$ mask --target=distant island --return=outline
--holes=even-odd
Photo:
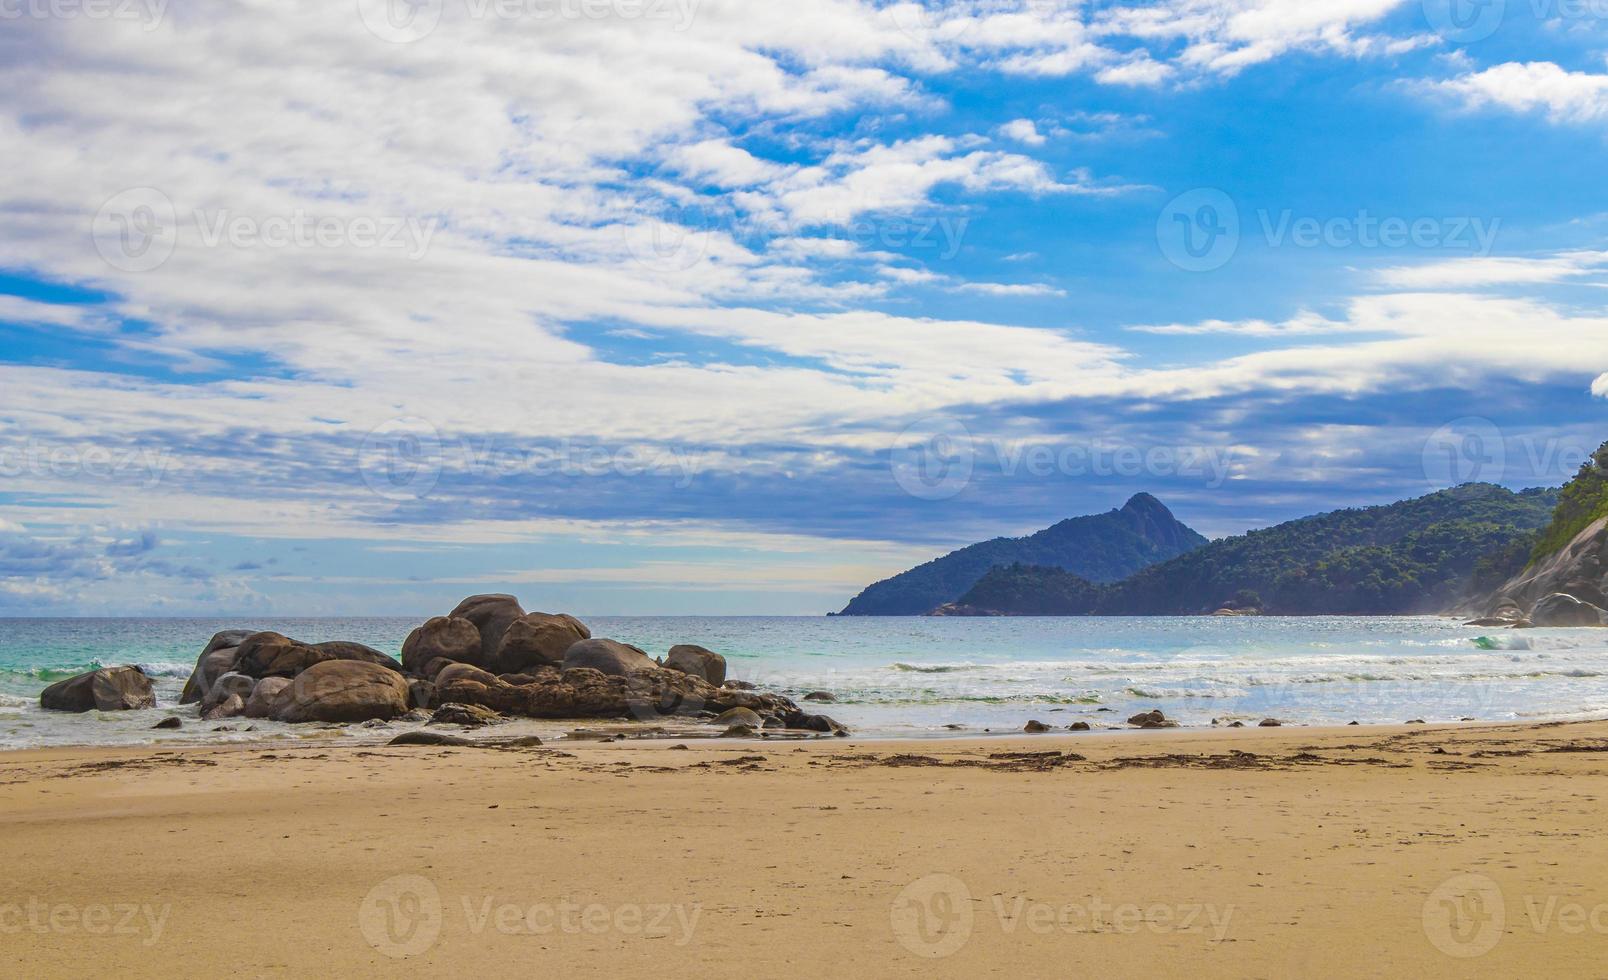
[[[1209,539],[1178,521],[1167,507],[1150,494],[1138,494],[1120,508],[1103,514],[1069,519],[1024,538],[999,538],[971,545],[867,587],[839,615],[852,616],[905,616],[926,614],[938,607],[956,601],[994,569],[1015,564],[1026,564],[1068,572],[1088,582],[1105,583],[1120,581],[1146,568],[1206,546]]]
[[[1555,529],[1555,513],[1569,507],[1571,527],[1596,510],[1572,501],[1568,490],[1537,489],[1515,492],[1495,485],[1471,484],[1388,505],[1335,511],[1208,543],[1182,524],[1154,498],[1144,494],[1113,515],[1080,519],[1108,529],[1131,508],[1152,518],[1144,526],[1183,529],[1171,537],[1177,551],[1145,562],[1124,576],[1096,578],[1079,571],[1079,556],[1062,552],[1054,562],[1039,561],[991,541],[962,550],[865,590],[844,614],[893,606],[872,602],[906,579],[932,584],[937,568],[966,555],[968,575],[985,559],[996,558],[963,591],[921,609],[919,614],[948,616],[1229,615],[1394,615],[1439,613],[1478,602],[1529,567],[1540,547],[1568,531]],[[897,608],[913,615],[916,601],[941,591],[906,589]],[[1051,532],[1002,542],[1019,545]]]

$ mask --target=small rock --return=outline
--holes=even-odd
[[[816,691],[804,695],[803,700],[807,701],[823,703],[837,703],[836,697],[829,692]]]
[[[1243,721],[1234,721],[1227,727],[1234,728],[1242,728],[1246,727]]]
[[[758,713],[748,708],[736,707],[723,712],[714,719],[714,723],[728,728],[737,725],[745,726],[758,730],[764,726],[764,721]]]
[[[154,729],[177,729],[182,728],[182,721],[180,717],[176,716],[171,716],[160,721],[153,726]]]
[[[243,714],[246,706],[244,700],[238,693],[234,693],[201,714],[202,720],[207,721],[220,720],[237,716]]]
[[[1258,727],[1268,728],[1277,727],[1282,727],[1282,722],[1273,718],[1265,718],[1260,722]]]
[[[688,746],[684,744],[679,743],[669,747],[669,750],[690,750]]]
[[[722,686],[730,689],[748,691],[756,690],[756,685],[752,683],[738,680],[727,680]]]
[[[1409,720],[1404,724],[1411,725],[1422,725],[1426,724],[1425,720],[1421,719],[1417,719],[1413,720]]]
[[[1030,720],[1024,728],[1024,732],[1029,733],[1046,733],[1051,731],[1050,725],[1034,720]]]
[[[1092,726],[1086,722],[1077,722],[1068,727],[1070,731],[1083,732],[1092,731]]]
[[[1348,727],[1360,726],[1360,723],[1356,721],[1353,721],[1349,723]]]
[[[502,715],[495,711],[478,705],[470,705],[455,703],[448,703],[436,708],[428,724],[437,725],[447,724],[468,727],[479,727],[504,720]]]
[[[424,731],[413,731],[401,734],[389,741],[387,745],[452,746],[458,747],[471,746],[475,744],[468,739],[443,733]]]
[[[1163,712],[1158,709],[1149,712],[1145,712],[1132,716],[1127,720],[1130,725],[1143,727],[1149,725],[1155,725],[1167,722]]]
[[[733,724],[727,728],[720,737],[727,738],[743,738],[754,737],[757,733],[757,729],[753,726],[745,724]]]

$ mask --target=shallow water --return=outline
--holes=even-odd
[[[594,635],[614,637],[661,655],[672,643],[695,642],[726,654],[731,675],[798,698],[810,690],[831,692],[840,702],[820,708],[864,735],[927,736],[1017,731],[1031,718],[1060,727],[1079,721],[1114,726],[1138,710],[1155,708],[1191,727],[1275,717],[1290,723],[1529,720],[1608,716],[1608,630],[1492,631],[1441,618],[1161,619],[734,618],[589,618]],[[176,740],[248,740],[295,735],[328,738],[384,734],[387,730],[295,728],[257,721],[256,732],[218,733],[187,707],[185,730],[153,732],[149,725],[173,708],[198,653],[214,632],[235,627],[273,629],[307,641],[355,639],[396,655],[415,618],[185,620],[181,619],[0,619],[0,747],[82,744],[129,744]],[[39,711],[37,694],[52,681],[99,665],[140,664],[155,679],[161,712],[67,715]],[[572,727],[549,723],[525,726],[548,734]]]

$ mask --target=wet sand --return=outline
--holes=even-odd
[[[1181,731],[897,743],[868,741],[551,743],[541,748],[441,748],[295,744],[163,749],[60,749],[0,754],[0,972],[14,976],[314,976],[526,974],[643,976],[732,975],[1001,976],[1187,974],[1193,976],[1600,975],[1608,943],[1608,722],[1563,725]]]

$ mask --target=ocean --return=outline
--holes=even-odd
[[[1155,707],[1187,727],[1278,719],[1289,724],[1544,720],[1608,716],[1608,630],[1493,631],[1442,618],[1024,618],[978,619],[931,618],[599,617],[586,620],[595,635],[623,640],[659,656],[675,643],[699,643],[728,657],[729,675],[793,697],[824,690],[838,700],[819,709],[868,737],[934,737],[1019,732],[1030,718],[1061,728],[1083,720],[1096,727],[1119,726],[1132,714]],[[172,709],[199,652],[215,631],[238,627],[272,629],[309,642],[351,638],[395,655],[417,620],[412,618],[266,619],[252,621],[196,619],[0,619],[0,748],[286,737],[373,737],[376,730],[284,726],[265,722],[200,723],[193,705],[180,710],[187,722],[179,731],[153,731],[149,726]],[[67,715],[39,710],[38,695],[47,684],[86,669],[136,663],[155,679],[160,712]],[[550,735],[573,727],[558,723],[521,723]]]

